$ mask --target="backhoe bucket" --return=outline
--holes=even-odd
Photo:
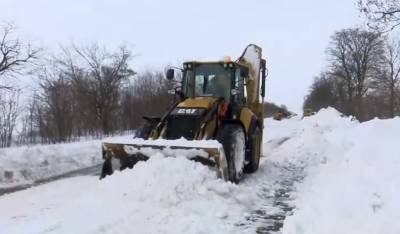
[[[103,159],[105,160],[102,173],[101,178],[111,174],[115,170],[122,170],[127,168],[131,168],[139,161],[145,161],[155,155],[160,153],[167,157],[184,157],[217,169],[219,175],[223,180],[228,180],[228,170],[226,157],[222,146],[217,140],[195,140],[191,141],[183,139],[175,140],[146,140],[138,138],[134,139],[130,138],[109,138],[104,140],[102,145],[103,149]]]

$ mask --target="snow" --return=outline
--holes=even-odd
[[[303,182],[297,185],[297,195],[295,200],[296,208],[293,216],[289,216],[285,222],[283,233],[292,234],[350,233],[355,234],[360,233],[400,233],[400,224],[396,221],[400,214],[400,204],[398,197],[400,190],[400,159],[398,151],[398,142],[400,130],[400,119],[382,120],[377,119],[363,123],[359,123],[349,118],[343,118],[333,108],[320,111],[317,115],[305,119],[303,125],[303,139],[291,139],[295,141],[302,142],[312,148],[312,152],[307,152],[304,146],[297,156],[307,161],[306,172],[307,176]]]
[[[362,123],[350,118],[344,117],[334,109],[327,108],[312,116],[301,119],[297,117],[280,121],[266,119],[263,143],[264,156],[256,173],[245,176],[239,185],[222,181],[212,169],[181,157],[167,157],[157,152],[146,162],[139,162],[133,169],[119,172],[101,181],[96,176],[81,176],[58,181],[0,197],[0,233],[240,233],[271,232],[283,223],[282,234],[377,233],[400,233],[400,224],[396,221],[400,214],[400,204],[398,197],[400,186],[400,160],[397,141],[400,130],[400,118],[388,120],[374,120]]]
[[[249,44],[246,48],[243,55],[239,59],[244,59],[246,62],[251,64],[250,73],[249,79],[254,80],[260,73],[261,56],[261,51],[258,47],[253,44]],[[247,91],[249,90],[245,89],[246,91],[245,96],[252,99],[251,102],[255,102],[257,95],[261,95],[258,93],[258,89],[253,89],[253,93],[248,95]],[[259,80],[254,81],[256,82],[255,87],[259,87],[260,86],[259,82],[262,82]],[[261,101],[262,97],[261,96],[257,98],[259,98]]]
[[[183,138],[175,140],[168,140],[162,139],[150,140],[152,139],[147,140],[139,138],[134,138],[131,136],[126,136],[124,137],[113,137],[104,139],[102,143],[119,144],[124,144],[123,150],[129,155],[135,154],[139,152],[149,157],[151,157],[160,153],[164,154],[165,156],[174,157],[181,156],[189,159],[198,156],[208,158],[209,154],[203,150],[212,149],[216,149],[220,152],[223,152],[223,147],[218,141],[214,140],[194,140],[190,141]],[[151,146],[149,147],[142,147],[144,146]]]
[[[254,70],[254,74],[258,74],[260,70],[260,65],[261,59],[260,57],[261,53],[257,47],[253,45],[248,45],[250,46],[246,47],[245,53],[243,55],[244,60],[252,65],[252,67]],[[254,77],[250,76],[250,79],[254,79]]]
[[[244,188],[222,181],[208,168],[198,163],[181,158],[165,158],[160,155],[151,158],[146,162],[141,162],[137,164],[134,170],[124,171],[100,181],[96,178],[88,177],[67,179],[15,194],[7,195],[0,200],[0,206],[4,212],[0,212],[0,225],[3,233],[41,233],[47,231],[51,233],[177,233],[235,233],[234,225],[253,204],[254,198],[250,195],[245,195]],[[18,223],[24,225],[14,225]]]
[[[223,147],[217,140],[194,140],[190,141],[183,138],[175,140],[155,139],[157,140],[147,140],[139,138],[127,137],[111,137],[103,140],[103,144],[112,144],[123,145],[123,150],[129,155],[134,155],[139,153],[145,155],[150,158],[151,157],[161,154],[166,157],[182,157],[188,159],[192,159],[199,157],[215,162],[219,165],[219,169],[221,177],[227,180],[226,169],[227,171],[227,163],[223,148]],[[217,158],[206,151],[210,149],[216,150],[219,153]],[[113,167],[117,168],[121,167],[118,161],[115,167],[112,162]],[[243,165],[244,161],[243,158],[240,165]],[[106,145],[103,149],[107,149]]]
[[[214,140],[192,140],[190,141],[183,138],[175,140],[155,139],[157,140],[147,140],[139,138],[133,138],[133,136],[126,136],[122,137],[115,137],[107,138],[103,140],[104,143],[119,144],[145,145],[146,146],[162,146],[167,147],[171,146],[186,147],[192,147],[194,146],[200,148],[218,148],[222,147],[220,143],[218,141]]]
[[[0,149],[0,188],[10,187],[25,184],[30,184],[36,181],[58,175],[71,171],[95,165],[102,162],[101,153],[101,146],[100,141],[85,141],[87,142],[82,142],[63,144],[43,145],[16,147]]]

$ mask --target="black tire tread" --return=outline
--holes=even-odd
[[[248,161],[248,165],[247,163],[244,168],[244,172],[249,173],[253,173],[257,171],[259,167],[259,159],[260,157],[256,155],[256,147],[262,147],[255,144],[255,136],[253,133],[248,139],[248,143],[247,145],[248,149],[246,160]],[[255,129],[256,134],[262,134],[262,133],[258,127]],[[262,143],[261,141],[260,144]]]
[[[217,139],[223,146],[228,163],[228,180],[232,182],[233,183],[238,183],[240,180],[237,175],[235,167],[235,161],[232,157],[232,151],[234,151],[233,145],[234,137],[236,133],[236,131],[242,131],[244,135],[243,130],[241,126],[237,124],[224,124],[219,130],[218,132]]]

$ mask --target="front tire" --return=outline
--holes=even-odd
[[[243,173],[243,169],[245,160],[245,147],[246,149],[245,142],[246,142],[245,135],[243,129],[240,125],[236,124],[224,124],[220,129],[218,134],[217,139],[223,146],[228,166],[228,180],[234,183],[238,183],[242,177]]]
[[[112,174],[113,172],[112,168],[111,161],[110,159],[106,159],[103,164],[101,173],[100,178],[100,179],[104,179],[107,176]]]
[[[152,130],[154,126],[155,125],[148,123],[143,124],[139,129],[138,129],[135,137],[144,139],[148,139]]]

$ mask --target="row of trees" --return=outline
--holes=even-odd
[[[329,64],[328,68],[316,77],[304,102],[304,107],[316,110],[329,106],[333,106],[345,114],[355,116],[360,120],[367,120],[374,117],[389,118],[400,114],[400,42],[397,37],[388,36],[387,30],[391,30],[400,25],[400,1],[394,0],[361,0],[359,4],[360,9],[367,17],[369,23],[367,28],[359,27],[344,29],[336,32],[332,35],[330,44],[326,51]]]
[[[129,66],[129,60],[133,54],[126,48],[122,47],[115,52],[110,52],[94,44],[93,46],[82,48],[63,49],[63,55],[53,59],[49,62],[50,66],[41,69],[39,73],[40,83],[40,89],[33,97],[29,105],[29,113],[23,127],[23,138],[30,143],[35,143],[39,138],[41,142],[61,142],[70,141],[83,136],[103,136],[135,129],[142,123],[142,115],[160,115],[171,102],[171,98],[168,94],[163,71],[149,72],[137,75]]]
[[[68,48],[62,48],[60,54],[46,59],[41,51],[21,42],[13,36],[13,26],[7,25],[3,31],[2,41],[0,45],[0,80],[2,84],[0,88],[0,147],[10,146],[14,138],[16,125],[20,122],[18,138],[18,143],[22,144],[33,143],[50,143],[70,141],[85,136],[101,136],[108,135],[137,128],[142,122],[142,115],[160,115],[171,102],[171,98],[167,91],[168,86],[164,77],[164,71],[149,71],[138,74],[130,68],[130,61],[132,57],[132,51],[128,48],[123,46],[114,51],[110,51],[96,44],[84,47],[72,46]],[[10,85],[6,85],[6,80],[19,75],[26,74],[27,68],[32,68],[30,74],[39,84],[35,91],[28,100],[24,99],[22,103],[18,102],[21,91],[15,89]]]

